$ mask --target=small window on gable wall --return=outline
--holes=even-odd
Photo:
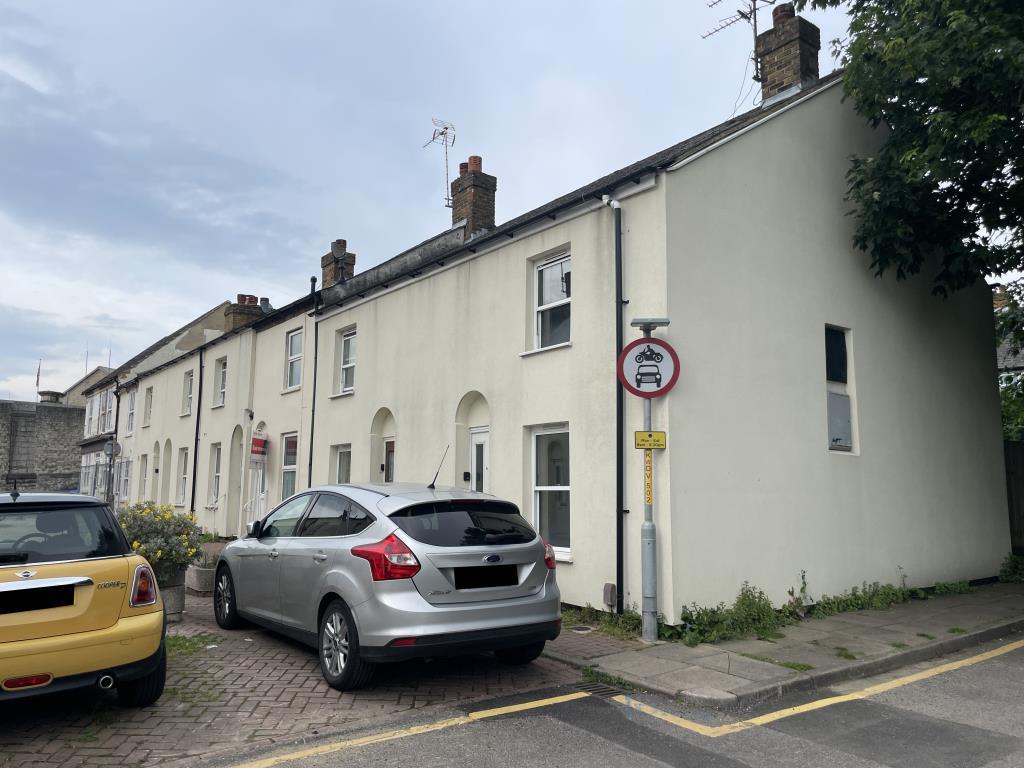
[[[833,451],[851,452],[854,448],[853,433],[853,406],[848,348],[849,330],[831,326],[825,326],[826,385],[828,448]]]

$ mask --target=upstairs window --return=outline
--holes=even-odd
[[[301,385],[303,331],[299,329],[286,334],[286,360],[285,385],[287,390]]]
[[[217,360],[215,366],[215,379],[214,406],[221,406],[225,404],[226,398],[227,374],[227,358],[224,357]]]
[[[571,260],[569,256],[565,256],[539,265],[536,270],[536,304],[535,308],[536,336],[536,348],[539,349],[570,342],[571,290]]]
[[[338,393],[346,393],[354,391],[355,364],[356,360],[356,331],[350,331],[342,334],[339,357],[340,361],[338,381],[339,385]]]
[[[114,401],[115,399],[113,390],[107,390],[101,397],[101,419],[99,427],[102,432],[112,431],[114,427]]]
[[[191,414],[193,386],[194,372],[191,370],[185,372],[183,380],[182,401],[182,416]]]
[[[93,434],[93,429],[94,411],[96,403],[96,397],[92,397],[88,399],[86,409],[86,423],[84,436],[88,437]],[[84,480],[82,484],[84,488],[85,486]]]
[[[148,387],[145,391],[144,401],[143,422],[144,427],[149,426],[151,421],[153,402],[153,387]]]
[[[126,434],[132,434],[134,427],[135,414],[136,396],[136,389],[129,392],[128,397],[126,423]]]

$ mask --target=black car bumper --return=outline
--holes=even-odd
[[[425,658],[460,655],[521,646],[555,639],[560,635],[561,619],[551,622],[479,631],[422,636],[416,638],[416,643],[411,645],[361,646],[359,650],[362,658],[370,662],[393,662],[416,658]]]

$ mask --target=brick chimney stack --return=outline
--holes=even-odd
[[[459,163],[459,177],[451,182],[452,212],[452,221],[453,225],[465,220],[464,231],[464,240],[469,240],[474,234],[495,228],[495,195],[497,183],[496,177],[482,172],[482,157],[474,155],[469,157],[468,162]]]
[[[820,48],[820,30],[816,25],[796,15],[792,3],[781,3],[772,10],[773,28],[759,35],[756,41],[756,55],[760,63],[762,102],[790,89],[799,90],[816,82],[819,76],[818,55]]]
[[[353,277],[356,263],[356,254],[347,251],[347,242],[343,239],[339,239],[332,242],[331,251],[323,256],[321,260],[322,274],[321,291],[335,285],[344,282]]]
[[[231,332],[247,325],[259,318],[263,317],[263,312],[259,304],[258,296],[243,294],[238,294],[234,303],[225,308],[225,332]]]

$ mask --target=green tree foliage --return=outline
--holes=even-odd
[[[840,50],[845,94],[858,113],[875,126],[887,126],[887,136],[876,155],[853,158],[848,175],[848,196],[858,215],[855,244],[869,254],[876,274],[893,272],[901,279],[920,273],[932,280],[935,293],[946,295],[988,277],[1024,269],[1024,2],[1020,0],[795,0],[797,8],[843,7],[849,14],[849,37],[833,44]],[[1024,343],[1024,289],[1018,285],[1000,322],[1011,341]]]
[[[1013,376],[1012,380],[1000,383],[1000,390],[1003,436],[1005,440],[1020,441],[1024,440],[1024,379]]]

